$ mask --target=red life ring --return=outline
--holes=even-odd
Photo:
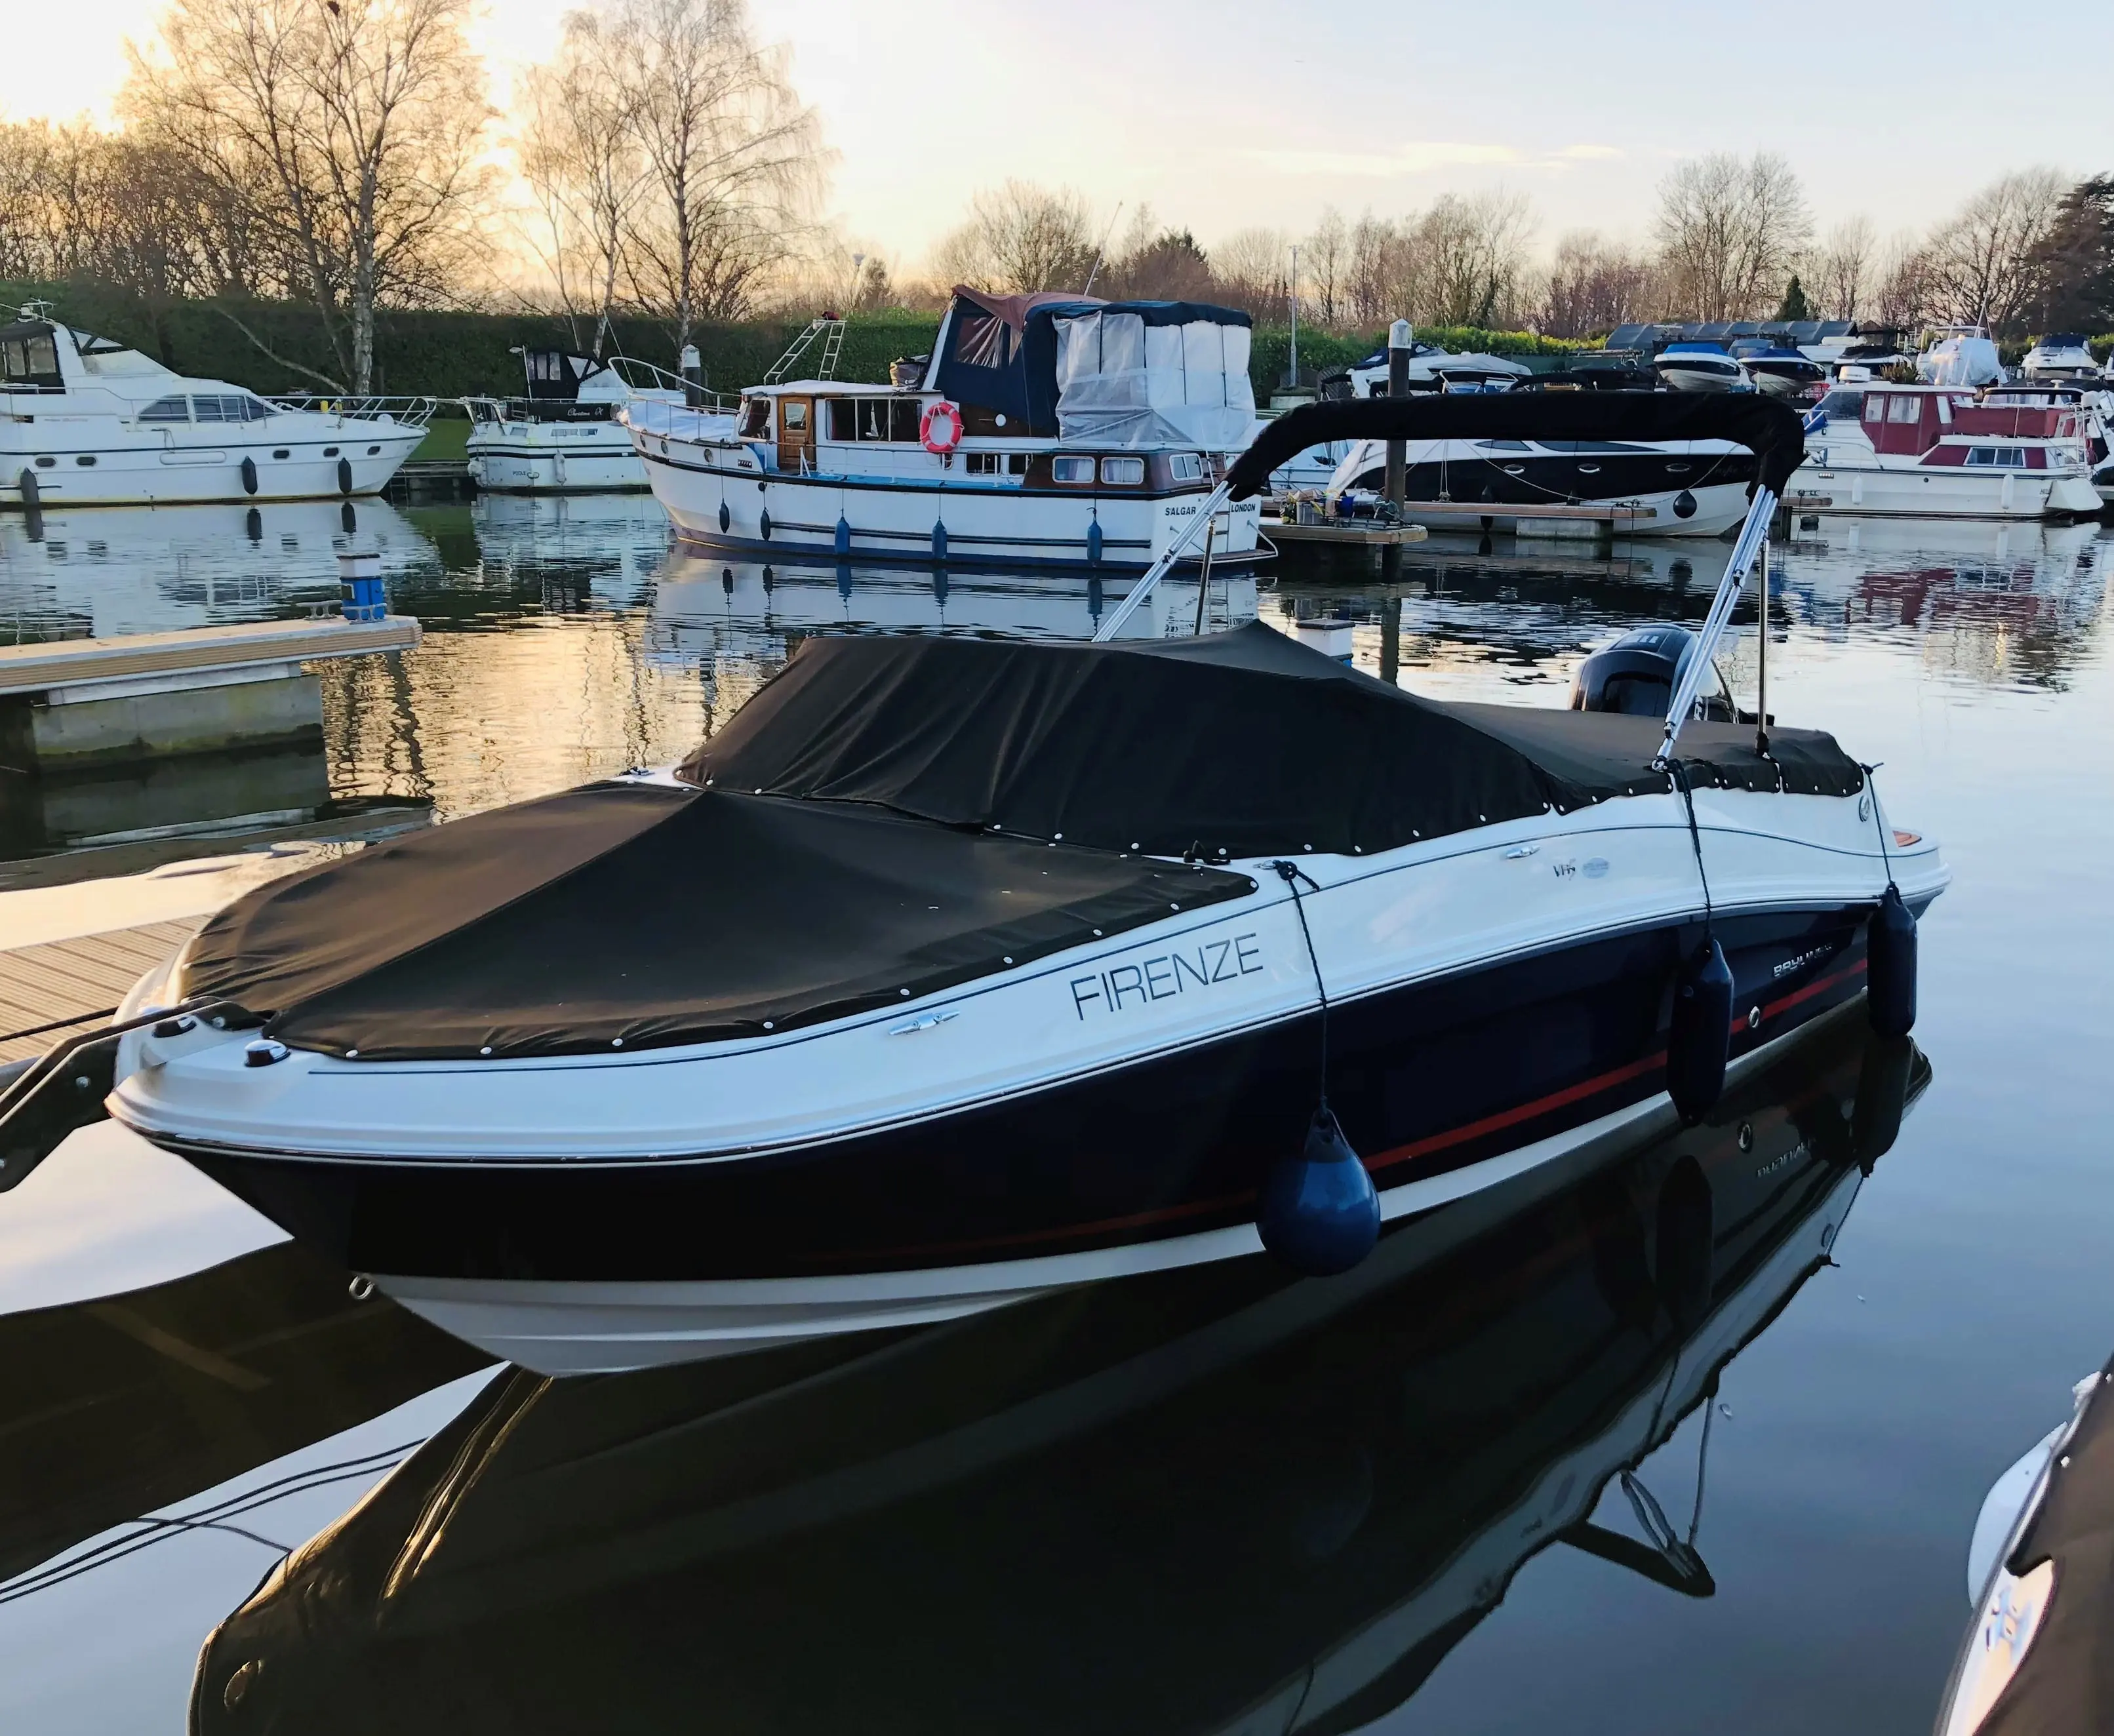
[[[960,410],[949,401],[940,400],[927,405],[921,419],[920,436],[925,449],[937,455],[950,455],[963,437],[963,424]]]

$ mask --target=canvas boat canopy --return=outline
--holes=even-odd
[[[233,1001],[287,1044],[368,1059],[587,1053],[764,1035],[898,1003],[1256,889],[1229,857],[1368,855],[1479,826],[1669,788],[1650,765],[1661,732],[1650,717],[1428,701],[1361,674],[1258,624],[1212,637],[1136,646],[854,636],[813,638],[670,783],[611,782],[452,822],[260,889],[211,919],[184,956],[176,993]],[[1682,738],[1682,757],[1695,784],[1842,795],[1861,788],[1862,771],[1824,733],[1778,729],[1764,761],[1747,729],[1696,723]]]
[[[1185,444],[1216,451],[1238,450],[1254,426],[1254,399],[1248,373],[1250,321],[1236,310],[1187,302],[1107,302],[1063,293],[997,297],[958,285],[928,379],[933,386],[959,403],[1006,417],[1009,432],[1104,446]]]
[[[1249,316],[1230,309],[1186,302],[1115,303],[1092,309],[1052,308],[1047,315],[1056,330],[1057,414],[1061,439],[1071,443],[1128,446],[1192,444],[1216,453],[1244,447],[1255,423],[1255,404],[1249,371],[1251,335]]]

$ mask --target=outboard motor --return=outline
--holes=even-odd
[[[1684,628],[1666,625],[1635,629],[1583,660],[1576,673],[1570,699],[1571,709],[1663,718],[1696,646],[1696,637]],[[1723,694],[1698,697],[1704,716],[1715,720],[1733,721],[1734,711],[1728,700]]]

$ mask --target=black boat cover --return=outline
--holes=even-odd
[[[786,667],[680,770],[693,783],[761,794],[869,803],[940,823],[1112,849],[1212,859],[1317,852],[1366,856],[1491,823],[1671,787],[1650,765],[1663,733],[1656,718],[1432,701],[1375,680],[1259,624],[1206,637],[1108,646],[924,637],[833,637],[807,639]],[[1680,755],[1692,785],[1845,796],[1862,788],[1862,770],[1825,733],[1773,731],[1771,759],[1754,753],[1752,729],[1693,722],[1682,730]]]
[[[1652,718],[1423,701],[1256,625],[1213,637],[1127,646],[882,637],[815,638],[681,770],[689,785],[607,783],[455,821],[258,889],[210,921],[186,953],[177,991],[237,1003],[288,1044],[369,1058],[583,1053],[762,1035],[920,997],[1191,907],[1251,893],[1251,879],[1204,865],[1233,857],[1371,854],[1480,825],[1670,787],[1650,766],[1661,729]],[[1825,734],[1778,730],[1769,761],[1737,727],[1690,724],[1682,756],[1695,785],[1849,795],[1863,774]]]
[[[1256,889],[1245,875],[947,829],[868,808],[773,800],[634,783],[601,783],[410,834],[254,891],[211,919],[184,955],[178,993],[231,1000],[264,1021],[265,1033],[295,1046],[373,1059],[592,1053],[762,1035],[889,1006]]]
[[[1801,418],[1786,404],[1757,394],[1604,391],[1578,393],[1424,394],[1407,397],[1325,401],[1305,405],[1271,420],[1229,473],[1233,499],[1245,499],[1264,490],[1271,472],[1309,447],[1338,439],[1594,441],[1668,442],[1721,440],[1748,447],[1757,457],[1759,482],[1779,497],[1805,455]]]

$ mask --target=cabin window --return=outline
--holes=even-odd
[[[190,420],[188,400],[181,396],[172,396],[162,399],[151,403],[139,413],[138,420],[143,423],[187,423]]]
[[[199,423],[217,422],[239,423],[262,419],[269,413],[259,401],[245,395],[192,397],[193,419]]]
[[[1196,454],[1175,454],[1169,460],[1170,476],[1176,482],[1195,482],[1201,479],[1202,468],[1201,458]]]
[[[48,333],[30,336],[25,341],[25,353],[28,375],[57,376],[59,370],[55,341]]]
[[[1885,395],[1868,397],[1864,408],[1864,419],[1874,423],[1884,421],[1887,405],[1889,400]]]
[[[9,378],[20,378],[27,372],[25,349],[20,340],[11,340],[0,345],[0,370]]]
[[[853,400],[840,399],[826,400],[828,413],[827,437],[834,441],[849,441],[856,438],[857,429],[856,405]]]
[[[967,365],[997,368],[1008,364],[1009,329],[1003,320],[989,313],[964,313],[959,320],[954,346],[956,359]]]
[[[1888,422],[1898,424],[1912,424],[1920,422],[1921,413],[1920,402],[1917,397],[1907,395],[1895,395],[1889,400]]]
[[[1006,455],[1008,473],[1024,477],[1028,468],[1028,455],[1024,453],[1013,453]]]
[[[804,401],[789,399],[784,403],[781,412],[781,425],[786,433],[804,431],[808,426],[808,406]]]
[[[967,473],[973,476],[996,476],[1006,473],[1006,455],[990,452],[971,452],[965,455]]]
[[[1978,447],[1970,448],[1965,461],[1968,466],[1987,468],[2027,468],[2025,450],[2021,447]]]
[[[1100,478],[1105,485],[1132,487],[1142,485],[1145,478],[1144,459],[1136,457],[1111,458],[1100,460]]]
[[[758,438],[766,434],[770,417],[770,400],[759,396],[753,396],[743,400],[742,418],[739,427],[739,436],[744,438]]]
[[[890,438],[899,442],[918,442],[921,438],[922,409],[918,401],[913,399],[897,399],[890,401]]]
[[[1819,405],[1820,410],[1829,418],[1851,420],[1860,419],[1863,416],[1865,395],[1860,392],[1848,391],[1833,391],[1825,396]]]
[[[1068,484],[1091,484],[1095,479],[1096,461],[1089,457],[1057,457],[1052,460],[1052,476],[1056,482]]]

